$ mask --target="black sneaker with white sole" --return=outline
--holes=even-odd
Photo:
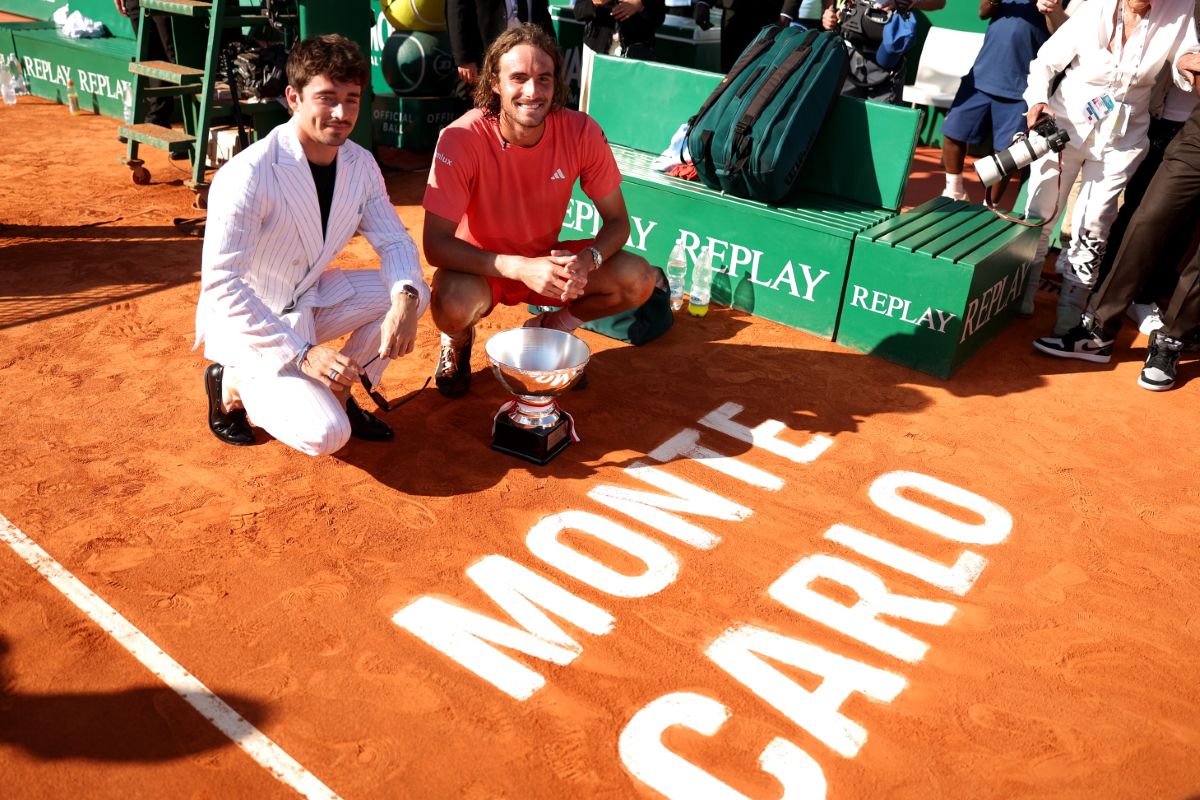
[[[1178,361],[1184,346],[1183,341],[1160,335],[1158,331],[1154,331],[1150,338],[1147,360],[1138,378],[1138,385],[1151,391],[1165,391],[1171,389],[1175,384]]]
[[[1099,363],[1108,363],[1112,355],[1113,339],[1104,337],[1098,328],[1088,326],[1081,323],[1060,337],[1046,337],[1035,340],[1033,345],[1038,351],[1055,357],[1076,359]]]
[[[449,398],[456,398],[466,394],[471,384],[471,356],[475,335],[473,327],[464,343],[456,345],[445,333],[441,333],[441,345],[438,363],[435,373],[435,383],[439,392]]]

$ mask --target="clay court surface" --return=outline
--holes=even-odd
[[[151,151],[152,186],[132,185],[111,122],[27,98],[0,112],[0,471],[0,514],[90,590],[176,662],[296,762],[289,776],[346,798],[513,798],[660,797],[627,762],[665,771],[670,750],[750,798],[777,798],[784,789],[758,765],[761,751],[778,738],[805,752],[833,798],[1190,798],[1200,793],[1200,460],[1196,445],[1200,361],[1185,355],[1179,388],[1157,396],[1135,385],[1147,343],[1127,329],[1113,365],[1096,367],[1038,357],[1028,343],[1049,328],[1054,297],[1040,294],[1037,320],[1018,322],[945,383],[724,308],[701,320],[683,316],[663,339],[636,349],[591,334],[590,388],[565,397],[583,438],[548,467],[533,467],[489,450],[489,419],[506,397],[476,347],[472,393],[452,402],[430,389],[386,418],[399,432],[393,446],[353,442],[336,457],[312,460],[265,438],[249,449],[224,446],[206,431],[201,354],[190,350],[202,242],[172,226],[172,218],[194,216],[181,171]],[[294,796],[296,792],[221,732],[8,545],[0,548],[0,772],[8,798],[253,798]],[[565,665],[499,649],[545,685],[518,700],[391,620],[418,598],[436,598],[517,626],[466,572],[486,558],[532,572],[612,618],[608,634],[548,616],[581,650]],[[768,589],[811,556],[877,576],[890,592],[924,601],[943,620],[879,619],[928,649],[904,659],[782,604]],[[749,687],[705,652],[728,631],[752,627],[848,660],[825,675],[769,658],[780,686],[829,694],[870,666],[870,686],[895,689],[885,700],[848,688],[836,710],[865,735],[853,755],[840,754],[808,717],[775,707],[782,690]],[[880,477],[897,472],[922,473],[984,499],[1011,516],[1011,530],[956,542],[884,509],[867,493]],[[687,543],[596,499],[602,486],[664,494],[629,468],[639,462],[743,509],[739,519],[666,511],[711,535],[707,548]],[[583,531],[560,525],[558,560],[535,555],[532,533],[548,519],[602,519],[631,532],[676,573],[646,596],[614,596],[559,568],[569,547],[632,591],[647,564]],[[671,693],[699,694],[724,706],[730,717],[712,736],[676,725],[621,754],[618,740],[638,711]],[[953,592],[825,536],[846,525],[947,568],[968,553],[979,577]],[[806,464],[698,423],[731,402],[739,425],[783,423],[777,439],[798,446],[829,442]],[[416,354],[388,368],[387,394],[399,398],[432,372],[438,336],[425,317]],[[648,456],[685,429],[699,430],[699,445],[758,471],[759,484],[714,470],[712,459]],[[388,187],[406,225],[419,236],[424,172],[390,172]],[[898,494],[979,532],[991,524],[985,514],[908,489]],[[507,308],[487,319],[483,335],[521,324],[526,312]],[[857,595],[824,576],[812,588],[849,607]],[[338,264],[374,263],[366,241],[356,240]]]

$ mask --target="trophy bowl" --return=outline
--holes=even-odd
[[[495,334],[487,341],[485,349],[496,379],[516,398],[497,414],[492,448],[540,464],[547,463],[571,442],[573,424],[558,408],[556,398],[571,388],[582,375],[590,357],[590,349],[583,340],[562,331],[540,328],[515,328]]]

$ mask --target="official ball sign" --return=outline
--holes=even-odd
[[[384,44],[380,60],[380,68],[389,87],[399,96],[445,96],[453,87],[456,71],[447,34],[416,31],[395,31]]]

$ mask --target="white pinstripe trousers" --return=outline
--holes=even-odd
[[[308,455],[317,456],[330,454],[342,448],[350,437],[350,427],[341,399],[322,383],[302,373],[296,365],[288,365],[277,373],[227,364],[226,373],[234,372],[233,379],[247,413],[253,424],[264,429],[281,442]],[[280,317],[310,343],[320,344],[351,333],[341,352],[361,365],[379,352],[381,322],[390,308],[390,297],[377,270],[348,270],[343,272],[354,287],[354,296],[333,306],[322,308],[300,307]],[[368,377],[377,385],[387,363],[386,359],[378,359],[367,368]]]

